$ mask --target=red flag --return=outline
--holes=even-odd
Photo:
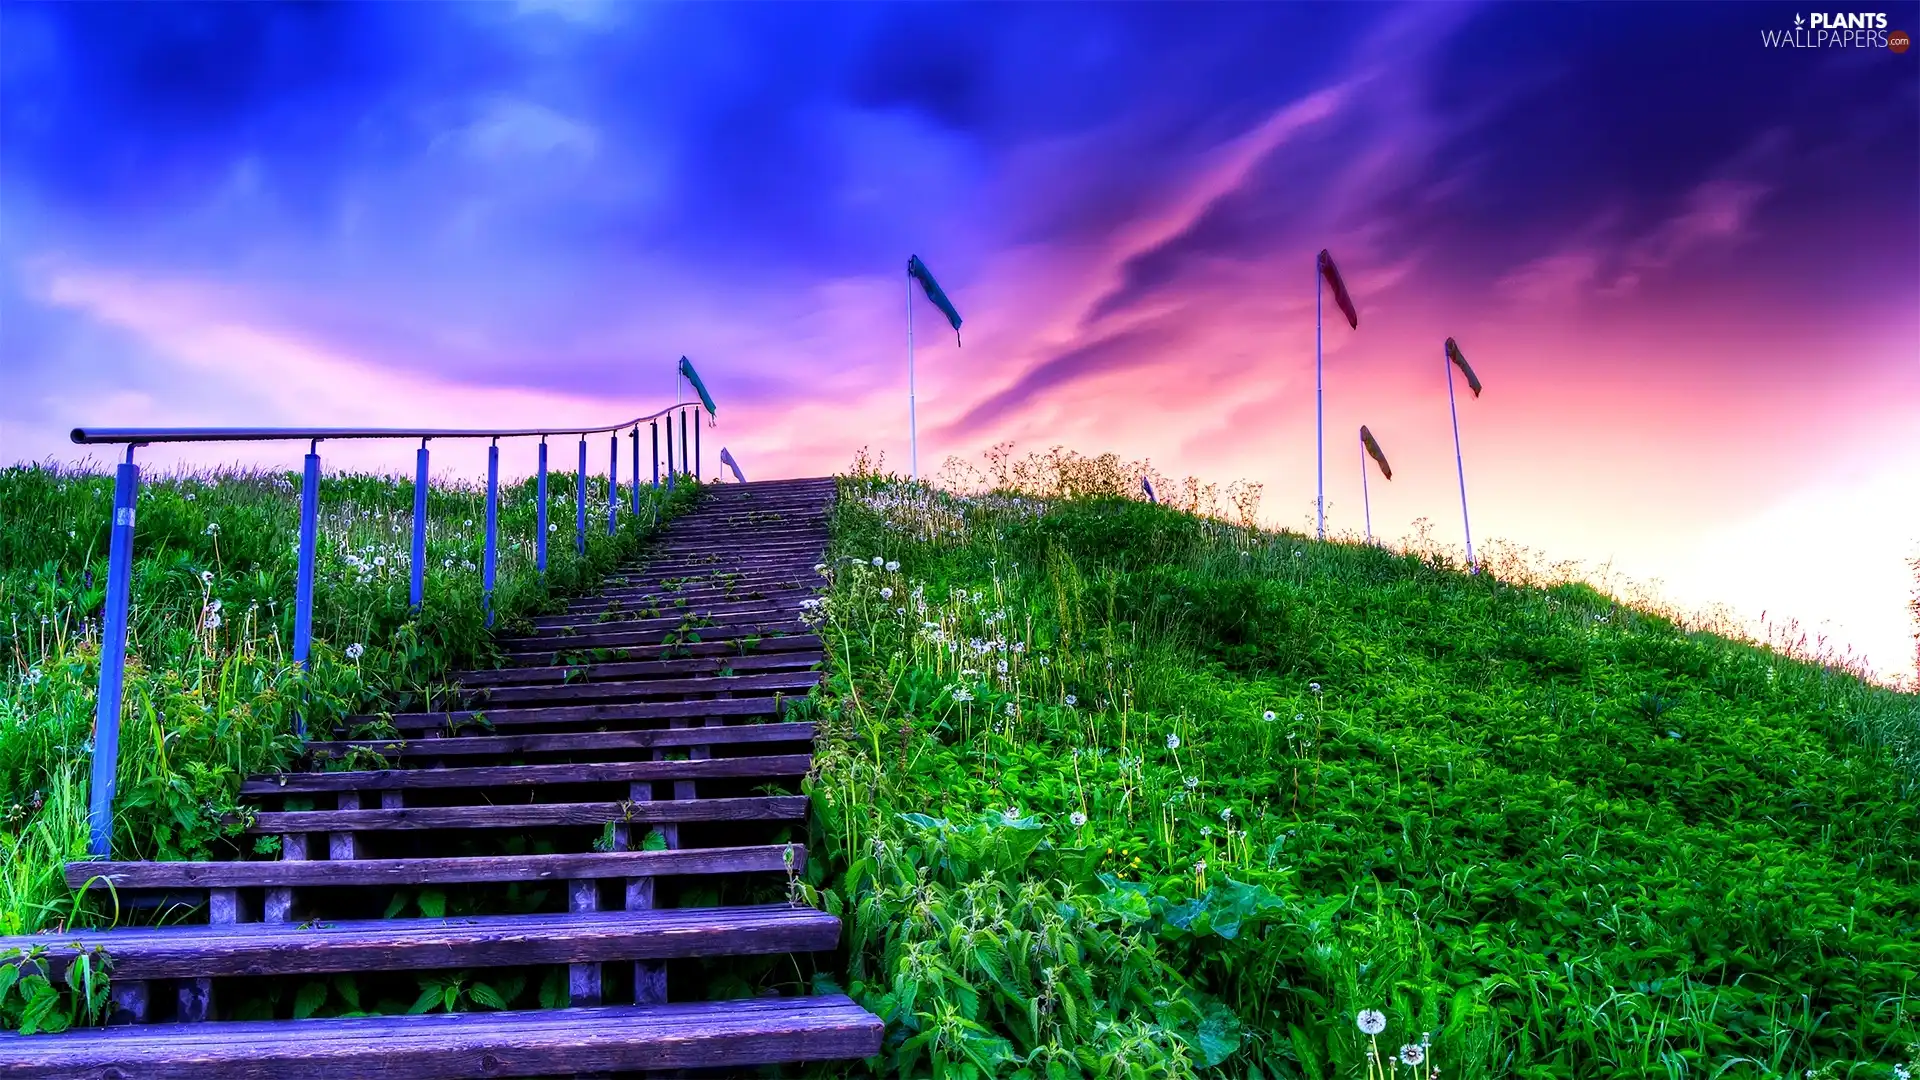
[[[1360,437],[1366,451],[1378,464],[1386,479],[1391,480],[1392,476],[1391,468],[1379,445],[1367,427],[1363,425],[1360,429]]]
[[[1453,338],[1449,337],[1446,341],[1445,345],[1447,356],[1464,374],[1470,389],[1476,398],[1481,395],[1482,385]]]
[[[1328,250],[1324,249],[1318,255],[1320,271],[1333,291],[1335,302],[1348,319],[1351,327],[1357,329],[1358,321],[1357,310],[1344,282],[1334,263]]]

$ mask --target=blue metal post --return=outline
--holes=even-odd
[[[110,538],[107,599],[104,613],[89,810],[90,853],[102,857],[110,855],[113,805],[117,778],[117,760],[130,589],[131,561],[140,470],[132,461],[134,446],[128,446],[126,461],[118,466],[115,485],[114,514]]]
[[[699,481],[700,469],[702,459],[700,441],[701,422],[703,413],[701,409],[696,409],[694,414],[693,433],[694,437],[692,462],[694,480]]]
[[[1321,307],[1322,301],[1322,265],[1316,256],[1315,278],[1316,308],[1316,410],[1317,539],[1325,540],[1324,457],[1324,420],[1322,368],[1322,350],[1323,340]]]
[[[483,566],[483,601],[487,626],[493,625],[493,612],[491,601],[496,579],[497,532],[498,516],[498,474],[499,448],[496,440],[489,446],[487,493]]]
[[[424,574],[426,559],[426,536],[428,520],[427,499],[428,495],[429,453],[425,439],[417,452],[416,481],[414,500],[410,594],[411,607],[416,611],[422,608],[424,596]]]
[[[319,485],[320,459],[317,453],[317,440],[313,440],[305,457],[301,503],[300,542],[296,587],[293,659],[305,669],[310,655],[314,576],[317,550],[317,516]]]
[[[1363,483],[1363,511],[1365,516],[1366,538],[1371,543],[1370,509],[1370,496],[1368,488],[1368,467],[1366,449],[1363,439],[1360,445],[1360,465]]]
[[[586,492],[588,480],[587,467],[587,442],[584,433],[580,439],[578,451],[578,473],[576,489],[576,506],[577,528],[576,549],[578,554],[584,555],[586,548]]]
[[[692,461],[688,454],[687,410],[681,409],[679,415],[680,422],[681,456],[682,469],[691,469]]]
[[[1464,470],[1461,454],[1458,422],[1452,373],[1453,369],[1452,361],[1443,345],[1443,364],[1445,368],[1448,384],[1450,413],[1452,417],[1453,431],[1456,453],[1456,463],[1459,479],[1468,567],[1471,571],[1475,565],[1471,537],[1470,521],[1468,516],[1466,491],[1464,481]]]
[[[638,437],[638,428],[637,423],[631,433],[632,447],[632,460],[631,501],[633,513],[637,516],[640,512],[641,498],[641,476]]]
[[[615,434],[610,437],[610,459],[608,491],[609,495],[609,508],[607,528],[609,535],[613,535],[616,530],[619,501],[617,479],[618,447],[618,438]]]
[[[659,436],[659,428],[658,421],[654,420],[650,425],[652,444],[652,459],[653,487],[657,489],[660,485]]]
[[[536,551],[536,569],[544,575],[547,565],[548,508],[547,462],[547,444],[544,437],[539,444],[538,454],[537,506]]]
[[[675,484],[675,463],[674,458],[672,420],[670,416],[667,418],[666,463],[667,489],[673,491]]]

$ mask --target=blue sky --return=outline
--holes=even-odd
[[[1149,456],[1166,471],[1264,483],[1269,519],[1295,526],[1312,495],[1312,255],[1331,247],[1360,301],[1362,327],[1328,336],[1329,495],[1342,528],[1358,525],[1351,430],[1368,422],[1395,459],[1396,480],[1374,497],[1375,526],[1391,536],[1456,513],[1437,344],[1457,335],[1490,387],[1462,416],[1479,531],[1666,579],[1680,597],[1841,620],[1895,667],[1903,619],[1889,599],[1920,524],[1898,507],[1920,456],[1920,51],[1762,47],[1800,8],[1770,4],[355,4],[0,4],[0,452],[8,461],[73,455],[62,434],[76,423],[460,424],[608,420],[651,409],[673,392],[672,361],[691,355],[722,403],[719,434],[756,473],[841,469],[862,444],[905,463],[904,261],[926,259],[968,320],[958,349],[922,305],[919,376],[922,467],[1002,441]],[[1864,569],[1783,571],[1771,521],[1838,506],[1804,539]],[[1885,5],[1894,26],[1920,31],[1920,4]]]

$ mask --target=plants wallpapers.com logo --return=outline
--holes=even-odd
[[[1905,31],[1889,30],[1886,12],[1852,12],[1842,13],[1814,12],[1794,14],[1792,27],[1762,30],[1763,45],[1770,48],[1885,48],[1895,53],[1904,53],[1911,44],[1910,36]]]

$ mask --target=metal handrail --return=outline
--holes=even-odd
[[[185,442],[277,441],[371,439],[446,439],[544,437],[575,434],[583,435],[613,432],[658,419],[678,409],[697,407],[699,403],[686,403],[667,407],[650,414],[615,424],[591,427],[568,426],[544,429],[496,430],[472,429],[409,429],[183,428],[73,428],[70,440],[77,444],[143,444]]]
[[[679,403],[627,421],[605,426],[561,426],[539,429],[164,428],[72,428],[71,439],[75,444],[124,444],[128,450],[116,473],[90,796],[90,851],[97,856],[109,855],[123,691],[133,544],[140,470],[133,460],[136,448],[157,443],[174,443],[307,440],[310,444],[304,463],[292,658],[304,669],[310,656],[321,442],[362,439],[417,439],[410,592],[410,605],[417,610],[423,605],[429,452],[427,443],[435,439],[489,438],[482,587],[486,623],[492,626],[498,531],[499,439],[538,437],[536,568],[546,572],[548,527],[547,438],[563,435],[579,435],[578,474],[582,481],[576,485],[576,549],[586,551],[587,435],[610,433],[608,534],[616,532],[621,505],[618,477],[620,431],[630,429],[632,444],[631,514],[638,516],[641,504],[640,428],[651,427],[653,448],[652,487],[661,487],[660,422],[667,423],[665,488],[673,490],[677,475],[698,476],[701,455],[699,414],[714,415],[704,401]],[[673,431],[675,412],[680,426],[680,468],[675,467]],[[688,448],[688,412],[697,414]],[[305,735],[304,718],[296,714],[296,732]]]

